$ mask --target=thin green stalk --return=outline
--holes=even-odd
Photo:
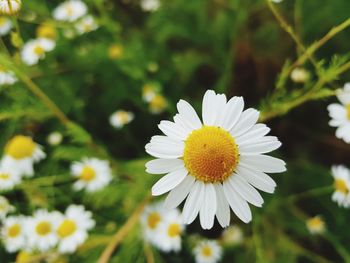
[[[294,202],[299,200],[302,199],[310,197],[320,196],[331,193],[333,190],[334,189],[333,186],[326,186],[324,187],[316,188],[308,190],[304,192],[299,193],[288,196],[286,199],[287,202]]]

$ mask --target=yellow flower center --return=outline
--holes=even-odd
[[[213,253],[211,247],[207,246],[204,246],[202,249],[202,254],[206,257],[211,257]]]
[[[164,96],[160,95],[161,94],[157,94],[151,99],[150,104],[150,109],[153,111],[158,112],[163,110],[167,105],[167,101]]]
[[[7,19],[4,17],[0,17],[0,27],[4,26],[6,23]]]
[[[310,229],[322,229],[324,227],[324,223],[320,216],[316,216],[312,218],[307,221],[307,224]]]
[[[5,153],[16,159],[21,159],[32,156],[34,151],[35,151],[36,145],[33,141],[32,138],[26,136],[18,135],[11,139],[7,144],[5,148]]]
[[[19,224],[16,224],[12,225],[12,226],[8,228],[8,236],[11,238],[15,238],[20,234],[21,230],[21,228]]]
[[[170,224],[168,228],[168,235],[171,237],[175,237],[179,235],[180,235],[181,231],[181,229],[179,225],[180,224],[172,223],[174,224]]]
[[[73,17],[74,11],[71,5],[67,5],[66,4],[65,9],[67,16],[71,17],[72,15]]]
[[[55,28],[49,25],[42,25],[37,28],[37,36],[40,37],[44,38],[55,39],[56,37],[56,32]]]
[[[33,50],[33,51],[36,55],[41,56],[45,53],[45,50],[40,45],[36,45]]]
[[[346,183],[343,179],[336,179],[334,183],[334,188],[335,186],[336,191],[338,191],[342,193],[347,194],[349,191],[348,187]]]
[[[46,221],[41,221],[43,222],[38,223],[36,227],[36,231],[38,235],[44,236],[50,233],[51,231],[51,225],[50,223]]]
[[[77,226],[75,222],[71,220],[67,219],[65,219],[59,226],[57,230],[57,235],[61,238],[65,238],[71,235],[77,230]]]
[[[88,182],[93,180],[96,176],[96,174],[93,168],[89,167],[90,166],[85,166],[82,171],[79,177],[82,180]]]
[[[161,220],[161,217],[159,213],[157,212],[153,212],[148,215],[147,221],[149,228],[154,229],[155,229]]]
[[[4,173],[0,173],[0,180],[8,180],[10,178],[9,174]]]
[[[124,124],[128,123],[129,119],[129,114],[127,112],[121,111],[122,112],[118,112],[117,111],[116,116],[122,124]]]
[[[239,157],[238,148],[233,137],[226,131],[218,127],[208,126],[203,126],[202,128],[193,131],[188,137],[185,142],[184,157],[184,162],[189,173],[197,179],[207,183],[222,182],[230,176],[231,176],[238,163]]]
[[[121,57],[122,57],[123,53],[123,47],[121,45],[115,44],[117,45],[113,45],[109,48],[108,52],[109,58],[113,59],[117,59]]]

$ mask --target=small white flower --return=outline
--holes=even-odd
[[[111,125],[116,128],[119,129],[120,129],[125,125],[131,122],[134,118],[134,114],[131,112],[126,111],[122,110],[118,110],[111,115],[109,120]]]
[[[222,249],[216,241],[203,241],[197,245],[194,250],[195,259],[196,263],[215,263],[217,262],[221,259],[222,255]]]
[[[37,39],[29,40],[23,47],[21,51],[21,58],[24,63],[28,65],[33,65],[37,64],[39,60],[45,58],[45,53],[53,50],[55,46],[55,42],[53,40],[44,38],[39,38]]]
[[[307,228],[311,234],[322,234],[325,230],[325,223],[321,216],[317,216],[319,215],[312,217],[307,220],[306,223]]]
[[[82,34],[90,32],[96,30],[98,27],[98,25],[95,20],[91,15],[88,15],[82,18],[75,24],[75,28],[76,28],[79,34]]]
[[[80,190],[85,189],[89,192],[93,192],[99,190],[109,184],[112,179],[111,170],[108,161],[101,160],[94,158],[84,159],[80,162],[75,162],[71,167],[71,172],[73,176],[78,178],[78,179],[73,186],[75,190]]]
[[[337,103],[330,104],[328,107],[329,115],[331,118],[329,125],[333,127],[337,127],[336,132],[336,138],[343,139],[346,143],[350,143],[350,82],[345,84],[343,90],[339,90],[337,96],[341,104]]]
[[[14,15],[18,13],[21,8],[22,3],[21,0],[0,0],[0,15]]]
[[[8,17],[0,16],[0,36],[3,36],[9,33],[12,27],[12,23],[10,19]]]
[[[0,220],[4,219],[7,215],[7,214],[12,212],[16,210],[15,209],[4,196],[0,196]]]
[[[291,76],[292,81],[294,81],[296,83],[304,83],[308,81],[310,77],[310,74],[306,69],[302,68],[295,68],[291,73],[290,78]]]
[[[222,240],[225,244],[230,245],[234,245],[242,243],[243,239],[243,233],[242,229],[238,226],[236,225],[232,225],[234,226],[230,226],[223,231],[222,236]]]
[[[160,89],[158,84],[153,83],[146,83],[142,88],[142,98],[144,101],[149,103],[159,92]]]
[[[6,144],[4,152],[5,154],[1,162],[2,168],[6,170],[6,171],[11,170],[20,175],[33,176],[34,172],[33,163],[38,162],[46,157],[46,155],[43,151],[41,146],[33,141],[31,137],[20,135],[14,137]]]
[[[142,9],[143,10],[147,12],[153,12],[159,9],[160,5],[160,1],[158,0],[141,0],[140,4]]]
[[[58,237],[56,233],[59,222],[61,218],[61,214],[58,212],[49,212],[46,210],[37,210],[34,215],[26,220],[26,227],[25,229],[28,241],[28,247],[32,249],[38,250],[41,252],[47,251],[55,246],[58,242]]]
[[[4,68],[0,66],[0,86],[5,85],[11,85],[18,81],[15,75],[12,71],[9,71]]]
[[[157,203],[150,205],[146,206],[144,210],[140,220],[142,225],[144,239],[148,242],[156,246],[158,245],[157,234],[158,234],[161,223],[162,222],[164,221],[165,217],[165,210],[163,204],[164,203]]]
[[[333,165],[331,171],[332,169],[332,175],[334,179],[334,183],[335,191],[332,196],[332,201],[336,202],[338,205],[347,208],[350,206],[350,171],[345,166],[341,165]]]
[[[78,0],[69,0],[62,3],[54,9],[53,13],[53,17],[57,20],[62,21],[73,22],[77,20],[81,17],[85,15],[87,12],[87,8],[86,4],[82,1]]]
[[[8,252],[13,253],[25,247],[26,241],[24,230],[24,227],[26,218],[25,218],[21,216],[11,216],[4,219],[3,224],[1,231],[1,234],[2,240],[5,246],[5,248]]]
[[[271,0],[272,2],[276,3],[280,3],[284,0]]]
[[[57,132],[53,132],[48,135],[47,140],[48,144],[53,145],[51,146],[56,146],[60,144],[61,144],[61,143],[63,139],[63,135],[59,132],[55,131]]]
[[[12,190],[14,186],[19,185],[17,184],[21,183],[21,178],[19,173],[15,171],[17,170],[15,169],[9,169],[9,167],[5,167],[7,168],[0,168],[0,191],[3,191]]]
[[[70,205],[67,209],[65,213],[61,218],[57,229],[57,233],[59,240],[58,251],[61,253],[72,253],[76,250],[78,246],[84,243],[88,236],[88,231],[95,226],[95,222],[92,218],[92,213],[85,210],[84,206],[78,205]]]

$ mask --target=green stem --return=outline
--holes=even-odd
[[[286,199],[287,202],[293,202],[309,197],[321,196],[327,194],[331,193],[334,189],[334,187],[332,186],[326,186],[324,187],[316,188],[308,190],[304,192],[299,193],[288,196]]]

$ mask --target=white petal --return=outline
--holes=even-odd
[[[213,105],[212,106],[211,110],[213,111],[215,116],[213,125],[218,127],[221,126],[222,119],[226,106],[226,96],[223,94],[217,94]]]
[[[241,114],[240,118],[234,127],[231,129],[230,134],[235,138],[243,134],[253,127],[254,123],[255,125],[258,120],[260,112],[252,108],[250,108],[246,110]]]
[[[180,100],[177,104],[177,108],[180,115],[184,116],[184,117],[190,124],[192,129],[199,129],[202,125],[202,124],[196,112],[192,106],[186,101],[184,100]]]
[[[150,173],[151,174],[161,174],[168,173],[173,171],[178,170],[184,167],[184,162],[180,159],[154,159],[156,160],[152,160],[146,163],[146,172]]]
[[[180,205],[181,203],[186,197],[189,193],[192,188],[195,181],[194,177],[189,175],[187,175],[183,181],[172,190],[170,192],[165,200],[164,205],[169,209],[173,209]]]
[[[283,160],[273,157],[265,155],[241,155],[240,158],[239,164],[249,169],[251,169],[255,171],[259,171],[271,173],[280,173],[286,171],[285,163]]]
[[[186,200],[183,210],[183,214],[182,215],[183,221],[185,224],[189,224],[193,222],[195,219],[202,205],[203,200],[204,196],[204,183],[200,181],[196,181],[189,195]]]
[[[190,123],[183,118],[185,117],[179,114],[176,114],[173,119],[174,119],[175,124],[183,128],[183,129],[187,135],[188,137],[188,133],[189,134],[193,131],[192,126]]]
[[[204,197],[200,211],[200,222],[203,229],[210,229],[213,227],[216,210],[217,210],[216,195],[214,186],[210,183],[204,185]]]
[[[223,191],[222,185],[219,183],[215,184],[214,185],[216,193],[217,205],[216,218],[217,216],[218,221],[223,228],[228,226],[230,223],[230,208]]]
[[[247,202],[232,188],[230,184],[227,181],[223,183],[223,187],[224,193],[228,202],[230,206],[233,211],[237,216],[239,218],[244,222],[247,223],[251,221],[252,217],[251,211]]]
[[[251,141],[259,139],[266,135],[270,130],[265,124],[257,123],[259,124],[256,124],[249,130],[245,133],[237,137],[235,137],[235,142],[239,145],[243,145],[243,144],[251,142]]]
[[[157,196],[161,195],[171,190],[181,183],[184,179],[188,173],[186,169],[184,168],[179,170],[169,173],[161,178],[152,188],[152,195]]]
[[[187,138],[188,134],[188,133],[182,126],[170,121],[161,121],[159,125],[158,126],[161,131],[166,135],[171,138],[179,140],[184,140]]]
[[[184,149],[184,142],[177,140],[171,138],[166,136],[153,136],[150,143],[145,146],[146,152],[153,156],[158,158],[171,159],[182,157]]]
[[[210,126],[214,125],[216,114],[215,116],[216,111],[215,113],[212,109],[214,102],[215,104],[216,95],[214,91],[212,90],[208,90],[205,94],[203,98],[202,107],[202,115],[203,123],[206,125]]]
[[[220,120],[219,126],[223,128],[228,131],[232,129],[232,128],[236,123],[239,119],[244,107],[244,101],[242,97],[232,97],[228,102],[225,107],[224,111]]]
[[[248,143],[239,147],[239,151],[241,155],[248,154],[258,154],[267,153],[277,149],[281,146],[281,142],[278,141],[277,137],[271,136],[266,136],[257,141],[255,141],[249,144]]]
[[[252,185],[258,189],[265,192],[269,193],[273,193],[275,189],[276,185],[275,181],[269,176],[262,172],[258,171],[253,171],[249,169],[243,167],[239,165],[236,169],[236,173],[241,175],[242,176]]]

